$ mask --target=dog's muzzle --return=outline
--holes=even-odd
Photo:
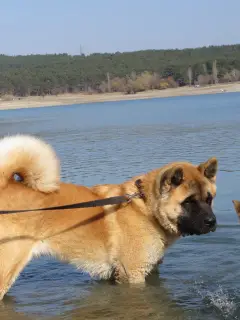
[[[187,202],[182,204],[183,211],[182,215],[178,218],[178,227],[179,231],[183,236],[188,235],[197,235],[206,234],[210,232],[214,232],[217,227],[217,222],[216,217],[212,210],[211,206],[204,202],[196,200],[191,200],[193,201]]]

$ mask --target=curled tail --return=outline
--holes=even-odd
[[[50,145],[36,137],[27,135],[7,136],[1,139],[0,140],[0,188],[4,187],[13,179],[16,173],[20,178],[22,183],[31,188],[45,193],[49,193],[59,189],[60,179],[60,164],[55,152]]]

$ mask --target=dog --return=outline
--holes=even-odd
[[[232,200],[234,207],[238,217],[240,223],[240,201],[236,200]]]
[[[152,171],[135,177],[119,185],[115,184],[96,185],[92,187],[79,186],[74,184],[60,182],[60,162],[53,148],[44,141],[33,136],[24,135],[6,136],[0,140],[0,211],[43,208],[97,200],[114,196],[130,195],[139,194],[138,198],[133,196],[130,202],[96,207],[65,210],[56,210],[7,214],[0,214],[0,300],[4,297],[23,269],[32,258],[42,255],[51,255],[62,261],[67,262],[86,272],[91,276],[114,281],[118,283],[144,284],[146,278],[163,258],[165,250],[181,236],[206,234],[215,231],[217,225],[216,218],[212,210],[212,205],[216,192],[216,178],[218,163],[217,158],[212,158],[196,166],[187,162],[175,162]]]

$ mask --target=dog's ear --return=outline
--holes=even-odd
[[[173,188],[175,188],[182,184],[184,179],[184,175],[183,170],[181,167],[173,167],[168,169],[164,172],[163,173],[160,178],[159,187],[158,185],[161,194],[169,191]]]
[[[216,158],[214,157],[211,158],[206,161],[207,162],[202,163],[197,167],[200,172],[208,179],[213,182],[217,181],[216,180],[216,176],[218,168],[218,162]]]
[[[235,210],[240,220],[240,201],[236,200],[231,201],[233,202]]]

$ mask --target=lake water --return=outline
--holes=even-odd
[[[210,156],[216,156],[219,160],[220,171],[217,178],[218,188],[217,197],[214,204],[219,226],[216,232],[199,237],[187,237],[180,240],[166,252],[164,263],[160,268],[160,276],[153,279],[149,285],[142,289],[125,286],[111,286],[104,282],[94,280],[71,267],[50,259],[42,258],[31,262],[21,275],[0,306],[0,319],[52,319],[130,319],[164,319],[240,319],[240,226],[233,208],[232,199],[240,199],[240,93],[224,94],[131,101],[88,104],[70,106],[9,111],[0,111],[0,135],[19,133],[31,133],[44,138],[54,146],[62,162],[62,176],[64,180],[86,185],[121,182],[130,177],[163,165],[171,161],[186,160],[196,163],[207,160]]]

